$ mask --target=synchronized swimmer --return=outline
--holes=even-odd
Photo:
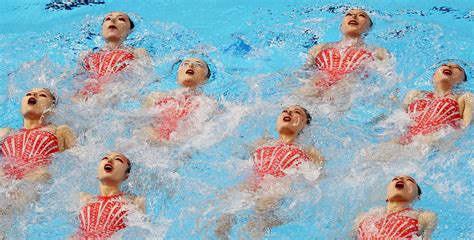
[[[75,95],[75,99],[82,99],[98,93],[102,92],[108,83],[112,81],[114,75],[122,71],[134,60],[141,58],[148,58],[148,53],[146,49],[142,48],[134,48],[124,45],[124,42],[135,26],[133,22],[127,14],[122,12],[110,12],[103,20],[101,29],[102,35],[106,43],[99,51],[93,52],[81,53],[80,61],[87,78],[82,89]]]
[[[246,228],[255,238],[261,238],[270,229],[285,223],[273,213],[288,194],[292,186],[290,175],[297,173],[306,163],[321,169],[326,160],[314,146],[303,146],[298,143],[301,132],[310,125],[312,117],[305,107],[294,105],[283,109],[275,124],[279,139],[265,139],[258,142],[252,156],[253,170],[252,176],[233,190],[252,194],[255,213],[248,221]],[[23,116],[23,128],[16,131],[4,128],[0,129],[1,151],[4,160],[0,170],[0,187],[12,181],[24,181],[37,184],[51,179],[48,169],[56,153],[72,148],[76,141],[73,131],[66,125],[56,126],[47,120],[57,104],[57,96],[47,88],[36,88],[27,92],[21,102],[21,112]],[[386,49],[370,46],[364,42],[364,37],[372,28],[373,22],[368,13],[360,9],[351,9],[343,17],[340,30],[343,36],[339,42],[319,44],[309,50],[306,66],[317,70],[309,90],[311,95],[319,95],[341,83],[350,75],[363,80],[367,75],[367,67],[373,62],[387,59],[391,56]],[[432,76],[434,91],[410,91],[404,101],[405,108],[412,121],[405,134],[396,141],[402,144],[407,144],[421,137],[427,137],[446,128],[466,128],[472,120],[472,93],[455,93],[454,87],[467,80],[467,73],[460,65],[449,62],[439,67]],[[132,165],[131,160],[122,153],[112,152],[101,158],[97,171],[100,194],[96,197],[82,192],[80,198],[83,205],[79,213],[79,229],[72,239],[101,239],[110,238],[127,227],[127,217],[132,209],[145,213],[145,199],[122,192],[121,185],[129,176]],[[185,58],[179,64],[176,80],[181,89],[166,93],[156,92],[146,97],[142,104],[146,111],[153,111],[152,124],[145,132],[147,139],[162,143],[176,140],[182,131],[191,130],[192,126],[184,123],[195,121],[193,115],[217,102],[201,92],[200,87],[208,81],[212,74],[207,62],[200,58]],[[437,218],[435,214],[427,211],[413,209],[412,204],[421,197],[421,189],[413,177],[402,175],[394,178],[387,187],[387,207],[372,210],[359,216],[355,221],[354,230],[357,239],[407,239],[418,238],[429,239],[436,228]],[[149,58],[146,49],[126,46],[124,42],[136,25],[125,12],[111,12],[103,18],[101,33],[106,43],[99,51],[82,53],[80,58],[81,72],[87,76],[80,80],[83,86],[72,99],[82,100],[105,91],[120,72],[125,71],[130,64],[140,58]],[[0,218],[11,216],[39,198],[36,194],[29,195],[19,189],[7,199],[6,209],[0,208]],[[235,221],[235,212],[221,214],[216,223],[215,235],[219,238],[228,238]]]
[[[361,78],[364,67],[376,59],[381,60],[387,59],[390,55],[386,49],[368,46],[364,41],[364,35],[371,30],[373,23],[369,15],[364,11],[360,9],[352,9],[347,12],[342,20],[340,30],[343,35],[343,39],[339,42],[318,44],[309,50],[306,66],[310,68],[315,68],[320,74],[317,75],[307,91],[311,95],[320,95],[327,90],[340,83],[350,74],[355,74]]]

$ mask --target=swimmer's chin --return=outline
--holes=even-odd
[[[193,88],[197,87],[199,84],[194,81],[190,80],[186,80],[181,82],[180,81],[180,85],[184,87]]]

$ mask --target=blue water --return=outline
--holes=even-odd
[[[340,102],[333,106],[320,106],[310,100],[299,102],[310,109],[314,117],[312,125],[302,136],[304,142],[311,143],[319,148],[328,161],[317,184],[296,186],[292,196],[283,203],[281,214],[288,223],[271,231],[265,237],[289,239],[348,239],[355,216],[373,207],[384,205],[386,185],[393,175],[404,173],[414,175],[423,190],[422,200],[414,206],[437,212],[439,220],[434,239],[474,239],[473,223],[473,127],[468,129],[458,137],[449,138],[433,149],[424,150],[414,147],[387,147],[382,143],[400,134],[399,125],[392,126],[379,118],[397,122],[400,104],[389,100],[390,95],[401,98],[411,89],[431,89],[430,77],[439,62],[448,59],[462,60],[470,80],[459,88],[473,93],[474,1],[398,1],[392,3],[377,1],[260,1],[256,2],[198,1],[107,1],[103,4],[82,6],[68,10],[45,10],[46,1],[7,0],[2,2],[0,29],[0,102],[4,113],[0,118],[0,126],[20,128],[19,99],[27,89],[37,86],[50,86],[62,97],[55,118],[56,122],[72,126],[79,138],[79,146],[58,156],[51,168],[55,180],[42,190],[42,199],[29,207],[27,213],[17,216],[10,232],[12,238],[45,239],[65,239],[77,230],[78,191],[97,193],[96,165],[102,154],[113,149],[123,150],[136,164],[125,189],[147,197],[147,217],[132,219],[130,227],[118,237],[131,238],[201,239],[212,238],[216,219],[225,205],[218,196],[248,176],[248,160],[251,154],[250,145],[266,133],[275,137],[274,122],[282,107],[298,101],[292,95],[301,84],[296,74],[305,60],[308,49],[315,44],[340,40],[339,24],[343,12],[351,7],[362,7],[368,10],[375,24],[366,39],[367,43],[388,49],[395,57],[390,63],[381,67],[381,73],[361,84],[347,97],[351,102]],[[204,93],[218,100],[220,114],[203,121],[205,132],[178,146],[147,145],[137,138],[135,132],[150,116],[139,107],[143,96],[153,91],[165,91],[177,88],[171,64],[193,52],[203,53],[215,75],[203,89]],[[102,46],[100,23],[105,12],[118,11],[129,12],[137,26],[127,43],[133,46],[147,48],[153,61],[153,67],[124,78],[132,87],[118,97],[118,102],[75,106],[67,98],[77,90],[73,77],[80,52]],[[251,214],[251,210],[242,209],[232,237],[242,236],[241,229]]]

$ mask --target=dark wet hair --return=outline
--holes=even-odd
[[[418,197],[421,197],[422,191],[419,185],[416,183],[416,184],[418,191]]]
[[[130,25],[130,30],[133,30],[135,26],[135,25],[131,18],[127,15],[128,19],[129,17]]]
[[[307,109],[299,105],[296,105],[296,106],[301,108],[301,110],[302,108],[307,118],[306,124],[309,125],[310,125],[311,121],[312,121],[312,117]]]
[[[132,168],[132,164],[129,158],[124,155],[127,159],[128,166],[126,170],[126,173],[130,174],[128,173],[130,173]]]
[[[46,91],[50,94],[50,95],[52,99],[52,105],[54,108],[57,104],[57,99],[58,99],[56,95],[51,89],[47,88],[41,88]]]
[[[463,71],[464,75],[464,80],[462,81],[467,82],[468,81],[467,74],[465,70],[465,69],[460,66],[460,67]]]

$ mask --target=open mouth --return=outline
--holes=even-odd
[[[354,20],[352,20],[348,22],[348,25],[356,25],[357,27],[358,23],[358,22]]]
[[[284,118],[283,116],[283,121],[286,122],[290,122],[291,121],[291,117],[289,116],[285,116]]]
[[[195,72],[193,71],[195,70],[189,69],[185,72],[185,73],[189,75],[194,75]]]
[[[113,25],[111,25],[107,28],[110,29],[115,29],[116,31],[117,27]]]
[[[398,181],[395,185],[395,188],[399,190],[403,189],[404,187],[404,183],[402,181]]]
[[[34,98],[32,97],[28,99],[28,104],[31,105],[35,105],[37,102],[38,101]]]
[[[105,164],[104,169],[106,172],[111,172],[113,170],[113,166],[112,165],[108,163],[109,164]]]
[[[446,70],[443,70],[443,74],[446,75],[451,76],[452,75],[452,71],[448,69],[444,69]]]

